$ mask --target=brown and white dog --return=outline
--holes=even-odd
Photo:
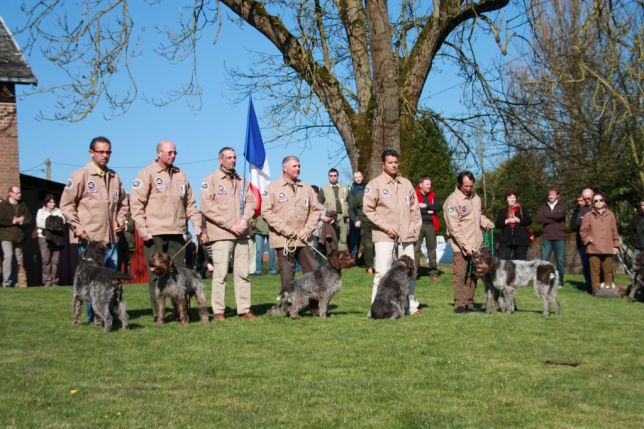
[[[496,312],[499,308],[503,311],[511,313],[515,311],[515,301],[514,296],[516,289],[528,287],[531,281],[536,293],[542,301],[544,306],[543,316],[549,316],[551,304],[555,306],[556,315],[560,315],[560,303],[557,293],[559,281],[559,275],[554,265],[548,261],[540,260],[525,261],[521,260],[502,260],[496,261],[489,247],[482,247],[479,251],[474,253],[472,257],[473,272],[485,283],[485,304],[487,313]]]
[[[176,267],[170,256],[166,253],[158,251],[154,253],[149,261],[150,270],[158,277],[156,288],[156,324],[163,324],[165,316],[165,298],[168,297],[172,300],[180,321],[183,324],[187,324],[189,320],[188,310],[191,296],[196,296],[201,321],[207,324],[209,320],[205,295],[204,291],[204,287],[199,276],[195,271],[182,267]]]

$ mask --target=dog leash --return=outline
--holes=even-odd
[[[491,251],[493,257],[494,255],[494,236],[493,229],[488,230],[486,229],[484,234],[484,238],[483,245],[491,248]],[[468,274],[466,275],[470,276],[472,272],[472,259],[470,256],[468,264]]]
[[[174,260],[176,256],[178,256],[191,242],[191,240],[188,240],[174,255],[171,259]]]
[[[328,262],[328,258],[321,252],[313,246],[313,243],[307,241],[307,242],[304,243],[306,244],[326,261]]]
[[[283,249],[283,254],[286,258],[287,257],[296,251],[297,247],[295,243],[297,239],[297,238],[294,234],[294,236],[287,238],[285,238],[285,245]]]

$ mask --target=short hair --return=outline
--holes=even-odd
[[[390,156],[395,157],[399,159],[400,157],[397,151],[393,149],[384,149],[381,156],[381,161],[385,163],[386,157]]]
[[[314,193],[319,193],[320,191],[319,192],[319,187],[316,185],[311,185],[311,188],[316,192]]]
[[[419,185],[423,183],[426,179],[427,180],[431,181],[431,178],[428,176],[423,176],[418,179],[418,183]]]
[[[334,173],[338,174],[338,170],[335,168],[331,168],[330,170],[329,168],[328,174],[333,173]]]
[[[15,185],[11,185],[8,189],[8,193],[12,193],[14,189],[14,188],[20,191],[21,188],[19,186]]]
[[[289,155],[289,156],[284,157],[282,161],[282,168],[284,168],[289,161],[294,160],[298,162],[300,161],[298,157],[293,155]]]
[[[226,147],[221,148],[218,153],[218,158],[221,158],[222,156],[225,151],[231,151],[236,153],[234,148],[230,147],[226,146]]]
[[[559,191],[558,187],[554,186],[550,186],[548,190],[548,193],[553,192],[555,192],[558,196],[560,192]]]
[[[95,145],[100,142],[109,144],[111,147],[111,143],[110,141],[107,137],[101,136],[97,136],[91,140],[89,147],[90,150],[94,151],[95,149]]]
[[[160,152],[161,146],[164,144],[170,144],[174,146],[176,151],[176,146],[172,141],[168,140],[162,140],[157,144],[156,149],[157,153]]]
[[[506,199],[509,196],[514,195],[516,197],[517,195],[514,189],[513,188],[509,188],[505,191],[504,196]]]
[[[44,204],[46,204],[51,201],[57,202],[53,194],[47,194],[44,198]]]
[[[476,181],[474,177],[473,173],[467,170],[463,170],[465,171],[460,172],[457,177],[457,181],[458,185],[462,185],[463,183],[463,179],[467,177],[470,180],[474,182]]]

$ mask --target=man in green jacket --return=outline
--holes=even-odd
[[[17,186],[11,186],[9,189],[8,198],[0,203],[0,238],[3,254],[3,261],[2,265],[3,277],[2,288],[14,286],[17,279],[17,274],[23,262],[23,256],[22,245],[25,235],[25,231],[32,221],[32,217],[27,207],[21,200],[21,189]],[[14,271],[13,266],[13,260],[14,256],[16,261],[18,269]]]

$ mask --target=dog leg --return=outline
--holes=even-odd
[[[94,319],[102,321],[103,328],[106,333],[111,331],[113,320],[109,310],[109,303],[101,303],[93,302],[93,308],[96,316],[98,316],[98,319]]]
[[[209,321],[209,317],[207,309],[206,299],[203,290],[195,292],[195,295],[200,316],[201,323],[207,324]]]
[[[189,317],[187,312],[186,303],[185,299],[181,298],[178,298],[175,303],[177,308],[178,315],[181,323],[181,324],[185,325],[189,323]]]
[[[299,313],[299,309],[294,306],[291,306],[288,310],[289,317],[292,319],[300,319],[301,317],[301,315]]]
[[[165,297],[158,294],[157,293],[156,312],[156,324],[160,325],[164,324],[165,320]]]
[[[118,318],[121,323],[122,327],[122,329],[128,329],[129,325],[129,317],[126,311],[125,304],[123,301],[118,301],[117,305],[115,309]]]
[[[550,313],[549,306],[549,301],[545,290],[543,286],[540,286],[537,291],[538,296],[540,297],[542,301],[544,306],[544,310],[543,313],[545,317],[548,317]]]
[[[73,298],[72,303],[73,309],[72,314],[73,312],[73,323],[74,325],[78,325],[80,324],[81,314],[81,306],[83,301],[81,297],[78,295],[74,295]]]
[[[325,299],[321,299],[319,302],[319,316],[320,318],[324,318],[328,317],[327,313],[328,309],[328,305],[329,301]]]

